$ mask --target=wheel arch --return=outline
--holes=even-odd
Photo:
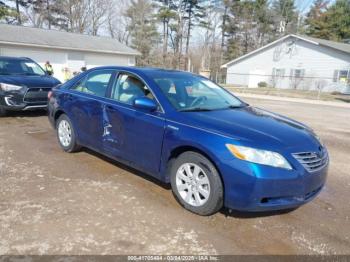
[[[215,158],[209,154],[203,149],[197,146],[189,145],[181,145],[172,149],[167,160],[167,164],[168,166],[166,174],[166,180],[170,179],[170,172],[172,161],[176,159],[177,157],[186,152],[194,152],[198,153],[202,155],[206,158],[213,164],[217,171],[221,179],[221,180],[223,184],[223,178],[221,174],[220,169]]]
[[[58,120],[61,115],[66,114],[62,109],[59,109],[55,112],[54,117],[54,124],[56,128],[57,119]]]

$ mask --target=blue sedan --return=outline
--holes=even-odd
[[[216,84],[203,77],[185,72],[147,68],[123,67],[102,67],[89,70],[60,86],[53,89],[49,94],[49,119],[57,132],[58,142],[65,152],[75,152],[83,146],[144,172],[166,183],[170,183],[175,197],[183,207],[199,215],[210,215],[225,207],[232,209],[250,211],[262,211],[295,208],[313,199],[321,190],[325,184],[329,159],[326,149],[312,129],[298,122],[274,113],[250,106]]]

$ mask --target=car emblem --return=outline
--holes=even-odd
[[[39,92],[42,92],[44,90],[41,88],[40,87]]]

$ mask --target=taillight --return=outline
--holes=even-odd
[[[52,90],[51,92],[50,90],[48,93],[48,100],[50,100],[53,94]]]

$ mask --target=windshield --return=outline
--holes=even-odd
[[[42,76],[46,74],[45,72],[39,65],[32,61],[23,59],[23,60],[18,59],[0,58],[0,75],[37,75]]]
[[[216,84],[205,78],[198,76],[184,74],[180,74],[176,77],[175,73],[173,76],[169,76],[162,78],[154,78],[155,81],[172,105],[179,111],[207,111],[224,109],[237,108],[245,106],[245,104],[228,92]]]

